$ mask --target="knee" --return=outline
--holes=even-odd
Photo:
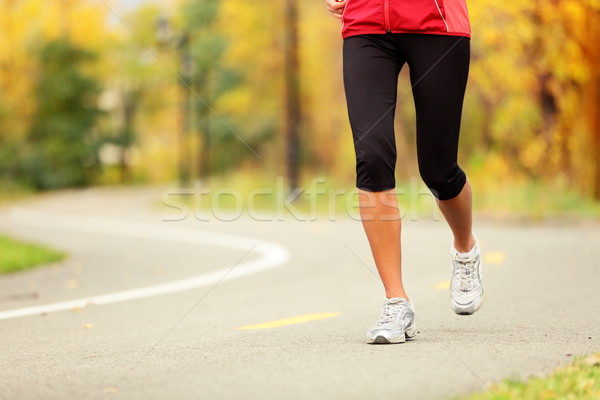
[[[435,166],[429,167],[420,166],[419,168],[420,174],[424,182],[436,198],[440,200],[447,200],[456,197],[461,191],[466,181],[466,175],[462,169],[456,163],[452,168],[448,169],[440,168]]]
[[[357,153],[356,162],[356,187],[360,189],[375,192],[389,190],[395,188],[395,162],[396,158],[395,154],[382,155],[380,151],[363,151]]]

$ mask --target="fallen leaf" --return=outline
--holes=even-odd
[[[80,286],[80,282],[76,279],[67,279],[69,280],[65,281],[65,287],[70,290],[78,289]]]
[[[93,328],[93,325],[91,324],[84,324],[83,327],[84,329],[88,330]]]
[[[586,365],[591,366],[600,366],[600,355],[594,354],[593,355],[587,356],[583,361]]]

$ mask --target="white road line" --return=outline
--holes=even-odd
[[[13,209],[10,216],[16,223],[28,226],[67,230],[98,234],[104,234],[119,237],[125,237],[213,246],[245,251],[255,246],[253,250],[263,256],[258,259],[241,263],[222,280],[232,280],[280,266],[289,261],[289,251],[284,247],[275,243],[229,234],[206,231],[195,228],[170,226],[166,221],[163,225],[123,221],[96,217],[65,215],[20,209]],[[231,267],[227,267],[209,273],[167,283],[95,296],[60,302],[4,311],[0,311],[0,320],[80,308],[92,305],[100,305],[121,302],[188,290],[216,284]]]

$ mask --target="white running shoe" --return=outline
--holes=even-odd
[[[415,337],[417,332],[414,321],[415,317],[414,310],[414,305],[410,302],[403,298],[396,297],[390,299],[386,298],[378,322],[367,332],[368,343],[377,344],[403,343],[408,339]]]
[[[453,268],[450,286],[451,304],[454,311],[460,315],[470,315],[477,311],[480,307],[483,301],[484,294],[482,268],[481,252],[476,239],[475,247],[469,253],[460,253],[455,249],[453,243],[451,246],[452,268]]]

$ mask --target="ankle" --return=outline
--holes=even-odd
[[[409,298],[405,291],[386,291],[386,297],[387,299],[398,298],[403,298],[408,301],[409,301]]]
[[[460,253],[467,253],[473,250],[477,242],[476,239],[472,233],[467,241],[459,241],[455,238],[453,243],[454,249]]]

